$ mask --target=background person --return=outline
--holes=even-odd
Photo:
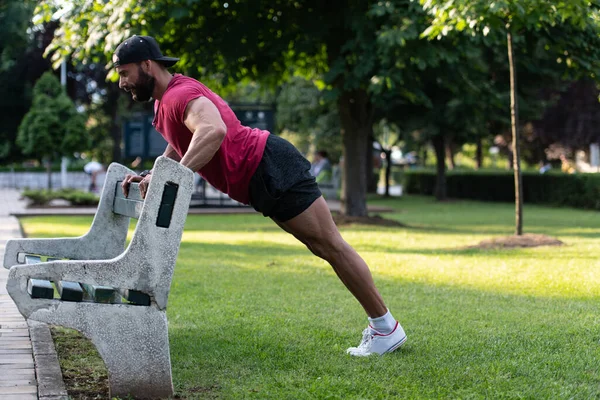
[[[84,165],[84,172],[90,176],[90,184],[88,188],[90,192],[97,192],[97,187],[96,183],[97,175],[105,169],[102,164],[94,160],[93,160]]]
[[[322,150],[316,152],[313,163],[312,162],[310,172],[316,179],[317,183],[325,182],[329,182],[332,178],[332,168],[330,160],[328,158],[328,153]]]

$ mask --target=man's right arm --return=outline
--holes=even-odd
[[[181,161],[181,157],[179,155],[175,150],[169,143],[163,154],[163,156],[170,158],[178,162]]]

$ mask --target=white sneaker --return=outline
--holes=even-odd
[[[382,334],[376,331],[370,326],[364,330],[362,340],[358,347],[352,347],[347,349],[347,353],[353,356],[369,356],[373,354],[377,354],[382,355],[394,351],[405,343],[407,339],[407,337],[403,329],[397,321],[396,326],[392,332],[388,334]]]

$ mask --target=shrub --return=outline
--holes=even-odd
[[[51,191],[43,189],[41,190],[25,190],[22,194],[22,196],[30,200],[30,206],[44,206],[49,204],[52,200],[59,199],[63,199],[67,201],[72,205],[77,206],[93,206],[97,205],[99,201],[99,197],[95,194],[75,189],[66,188],[55,191]]]
[[[69,191],[71,192],[66,192],[61,195],[61,198],[70,201],[71,205],[80,206],[94,206],[98,204],[100,198],[96,194],[82,191]]]
[[[51,191],[47,190],[32,190],[26,189],[22,194],[23,197],[29,199],[30,201],[29,205],[36,206],[42,206],[46,205],[55,198],[55,193]]]

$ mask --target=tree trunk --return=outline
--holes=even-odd
[[[456,167],[454,156],[454,147],[452,137],[448,137],[448,139],[446,145],[446,154],[448,161],[448,169],[453,171]]]
[[[389,190],[391,175],[391,170],[392,166],[391,153],[392,153],[391,149],[389,150],[383,150],[386,156],[385,178],[385,191],[384,196],[386,197],[390,197]]]
[[[436,156],[436,167],[437,173],[436,177],[435,196],[437,200],[441,201],[447,198],[446,176],[445,171],[446,171],[445,156],[445,149],[444,136],[440,134],[433,136],[432,141]]]
[[[428,152],[427,145],[424,145],[422,152],[421,161],[421,166],[424,167],[426,166],[427,158],[428,156]]]
[[[340,117],[342,129],[343,151],[343,192],[341,208],[342,213],[349,216],[367,216],[366,196],[367,188],[367,173],[366,168],[367,164],[365,148],[369,139],[372,135],[372,109],[367,92],[361,89],[353,91],[345,91],[338,97],[338,110]]]
[[[366,169],[367,191],[369,193],[377,193],[378,175],[374,173],[375,167],[374,162],[373,139],[372,137],[369,137],[367,141],[366,152]]]
[[[483,166],[483,150],[482,141],[480,137],[479,136],[476,140],[476,168],[480,170]]]
[[[519,134],[518,99],[517,96],[517,78],[515,58],[513,46],[512,35],[509,30],[507,33],[508,52],[510,75],[511,97],[511,121],[513,138],[512,142],[513,164],[515,188],[515,204],[516,208],[515,217],[516,226],[515,235],[522,235],[523,231],[523,213],[522,209],[523,203],[522,180],[520,167]]]

